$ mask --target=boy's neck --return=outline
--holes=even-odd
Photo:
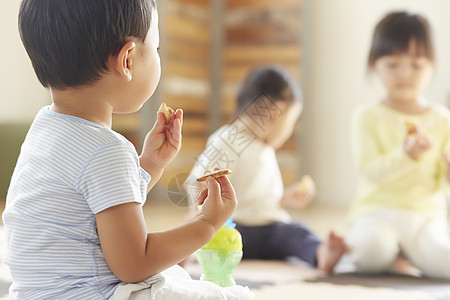
[[[81,118],[92,122],[106,128],[111,128],[112,122],[113,107],[110,101],[114,96],[107,92],[109,90],[98,86],[99,82],[92,85],[84,86],[62,90],[51,89],[51,94],[53,103],[50,109],[56,112]]]
[[[245,115],[241,115],[237,118],[241,121],[239,123],[237,120],[233,122],[234,125],[239,126],[244,126],[242,123],[246,123],[245,124],[245,129],[243,132],[249,130],[256,135],[256,139],[265,144],[267,144],[267,130],[265,130],[258,125],[254,120],[250,118]]]

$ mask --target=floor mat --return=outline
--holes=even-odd
[[[287,262],[276,261],[244,260],[236,267],[233,273],[237,284],[248,286],[255,294],[257,300],[276,299],[288,300],[292,299],[335,300],[372,299],[381,300],[450,300],[450,282],[398,275],[382,275],[372,276],[349,273],[337,274],[328,276],[297,261]],[[185,267],[193,278],[199,278],[202,268],[196,263],[192,263]]]

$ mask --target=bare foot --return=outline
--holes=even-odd
[[[348,251],[348,248],[343,238],[338,236],[334,232],[330,232],[328,239],[321,244],[317,249],[317,253],[316,255],[317,259],[317,263],[318,269],[328,274],[332,272],[335,266],[340,259],[344,253]]]
[[[400,257],[397,257],[394,263],[393,271],[398,274],[416,277],[420,277],[422,273],[422,272],[418,269],[408,260],[404,258]]]

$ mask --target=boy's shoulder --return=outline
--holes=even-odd
[[[255,133],[249,128],[242,124],[237,125],[235,124],[228,124],[222,126],[210,135],[207,140],[206,147],[213,147],[222,149],[226,152],[227,150],[235,154],[239,154],[245,150],[251,149],[253,151],[259,151],[268,147],[268,146],[261,142]]]
[[[214,146],[220,147],[225,145],[227,140],[230,135],[230,130],[231,130],[229,125],[223,125],[211,134],[208,138],[206,144],[207,146],[212,145],[216,145]]]
[[[131,144],[125,137],[111,129],[105,128],[95,123],[81,118],[52,111],[46,106],[40,110],[36,117],[30,130],[32,135],[35,130],[39,134],[43,131],[52,131],[52,136],[56,142],[60,141],[77,145],[85,144],[90,147],[97,148],[103,145],[113,143],[123,144],[127,146]],[[34,130],[33,127],[37,128]]]

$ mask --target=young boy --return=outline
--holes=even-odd
[[[313,198],[315,191],[313,184],[303,186],[301,180],[285,189],[275,151],[283,146],[292,134],[303,107],[301,92],[288,72],[281,67],[268,65],[255,68],[244,78],[238,93],[234,120],[220,128],[209,137],[206,148],[199,156],[185,184],[189,197],[201,185],[194,179],[208,170],[228,168],[234,171],[229,177],[239,198],[239,204],[233,216],[237,229],[242,235],[244,259],[255,259],[284,260],[290,257],[296,257],[326,273],[331,273],[341,257],[347,250],[344,240],[333,232],[323,241],[302,222],[292,220],[284,207],[300,208],[306,206]]]
[[[178,109],[168,121],[161,111],[153,128],[147,135],[140,157],[124,137],[111,130],[112,113],[135,113],[154,92],[160,77],[158,17],[154,0],[86,0],[80,1],[24,0],[20,8],[19,23],[21,37],[40,82],[50,90],[53,103],[38,113],[24,142],[11,182],[3,216],[7,245],[4,259],[11,271],[14,281],[10,289],[12,299],[107,299],[114,293],[119,283],[138,283],[174,265],[208,242],[225,221],[230,217],[237,204],[234,190],[226,177],[215,179],[208,177],[208,196],[200,199],[204,206],[192,221],[170,231],[147,234],[142,209],[147,193],[159,179],[165,166],[175,157],[181,146],[182,111]]]

